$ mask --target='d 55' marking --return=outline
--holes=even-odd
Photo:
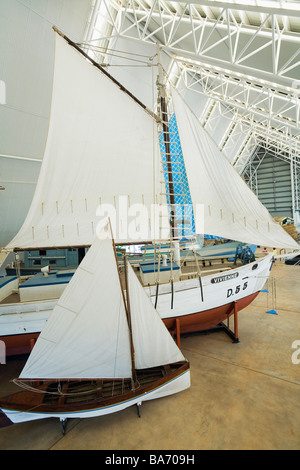
[[[227,298],[231,296],[239,293],[241,289],[241,285],[240,284],[235,287],[235,290],[231,288],[227,289]],[[246,281],[242,286],[242,290],[244,290],[246,289],[248,285],[248,281]]]

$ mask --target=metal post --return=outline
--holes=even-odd
[[[235,337],[234,341],[235,343],[239,342],[238,335],[238,317],[237,302],[234,302],[234,339]]]
[[[180,349],[180,322],[179,318],[176,318],[176,339],[177,345]]]

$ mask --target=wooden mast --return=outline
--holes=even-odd
[[[62,32],[55,26],[52,26],[52,29],[59,35],[71,46],[75,49],[81,54],[94,66],[98,69],[111,80],[125,93],[129,96],[151,116],[157,123],[161,122],[161,118],[156,114],[154,113],[144,104],[128,90],[118,81],[112,76],[99,64],[95,61],[74,42]],[[21,247],[14,247],[11,251],[17,252],[36,250],[36,246],[23,248]],[[69,248],[89,248],[90,244],[88,245],[70,245]],[[140,241],[139,244],[151,244],[153,241],[146,240],[144,241]],[[52,249],[54,247],[45,246],[43,247],[39,247],[40,250]],[[136,242],[126,242],[121,245],[127,245],[136,244]],[[56,246],[55,249],[65,249],[65,246]]]
[[[130,299],[129,293],[128,276],[127,258],[125,254],[124,256],[125,276],[126,299],[127,301],[127,315],[129,330],[130,335],[131,355],[132,377],[132,387],[133,389],[137,388],[137,376],[135,364],[135,355],[133,339],[132,330],[131,318]]]
[[[137,98],[119,82],[112,76],[99,64],[95,61],[75,43],[57,28],[55,26],[51,26],[53,30],[62,37],[74,48],[79,52],[93,65],[100,70],[104,74],[108,77],[123,91],[127,94],[135,101],[149,114],[158,122],[160,121],[160,118],[148,108]]]
[[[116,249],[110,219],[109,220],[109,224],[112,241],[113,250],[114,250],[115,259],[119,277],[121,291],[123,299],[127,320],[129,330],[130,342],[131,358],[132,380],[132,389],[134,390],[137,385],[137,377],[135,365],[135,356],[133,340],[131,320],[130,301],[129,297],[128,282],[127,260],[124,254],[125,276],[126,300],[125,298],[123,286],[119,266]]]
[[[160,45],[157,43],[158,69],[158,78],[157,82],[158,90],[158,103],[160,104],[164,141],[166,158],[167,166],[167,176],[168,174],[167,182],[169,190],[170,205],[171,219],[171,238],[175,238],[176,235],[175,230],[175,218],[176,214],[175,209],[175,199],[173,179],[172,168],[171,156],[170,149],[170,136],[168,119],[167,108],[167,99],[165,80],[161,63]]]

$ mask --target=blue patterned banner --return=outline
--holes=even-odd
[[[175,198],[176,220],[179,237],[191,236],[195,236],[195,230],[194,217],[189,187],[180,143],[175,114],[173,114],[170,119],[169,123],[170,145],[170,156],[172,167],[173,183]],[[169,188],[169,177],[167,165],[167,159],[164,141],[163,132],[160,135],[160,146],[162,157],[164,174],[166,185],[167,201],[170,205]]]
[[[185,166],[181,147],[177,125],[175,114],[172,115],[169,121],[170,147],[170,154],[172,167],[173,183],[175,198],[176,219],[179,237],[191,236],[195,236],[195,227],[194,216],[191,197],[189,187]],[[163,168],[166,185],[167,202],[170,206],[169,187],[169,177],[167,165],[167,159],[163,133],[161,131],[160,136],[160,149],[162,154]],[[209,239],[220,238],[209,235],[204,236]]]

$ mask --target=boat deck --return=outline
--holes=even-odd
[[[197,265],[193,259],[187,258],[182,258],[181,267],[181,273],[180,280],[192,279],[198,277],[198,267],[200,270],[202,275],[217,273],[233,269],[241,265],[241,261],[238,259],[236,265],[224,258],[218,259],[199,260]],[[21,286],[27,286],[31,287],[40,286],[44,284],[50,285],[56,282],[51,276],[47,277],[43,277],[40,273],[32,277],[30,276],[25,276],[21,277]],[[10,295],[1,301],[0,300],[0,305],[7,304],[12,304],[21,302],[19,292],[15,292]],[[71,280],[71,275],[60,276],[57,283],[64,283],[66,279]],[[141,281],[141,278],[137,262],[131,261],[135,268],[135,272]],[[123,273],[122,266],[122,262],[120,262],[121,269],[121,273]]]
[[[99,379],[72,379],[68,380],[64,379],[30,380],[19,380],[14,382],[21,390],[6,397],[0,399],[0,406],[15,413],[22,412],[48,414],[70,413],[76,417],[77,413],[109,408],[120,405],[124,402],[142,397],[171,382],[188,370],[189,366],[188,362],[182,361],[171,364],[158,366],[145,369],[136,370],[136,376],[133,382],[131,378]],[[3,413],[0,412],[1,418]]]

